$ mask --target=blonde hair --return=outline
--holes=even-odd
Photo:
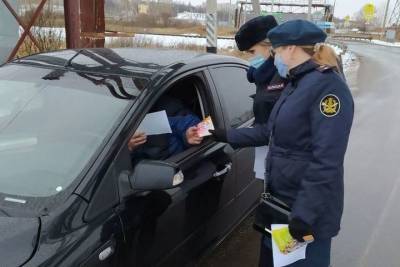
[[[326,65],[331,67],[335,67],[338,71],[339,69],[339,59],[335,52],[333,48],[328,45],[324,43],[317,43],[316,45],[312,46],[298,46],[301,48],[308,54],[309,54],[316,63],[320,65]]]
[[[261,41],[258,43],[256,43],[262,46],[268,47],[271,46],[271,41],[270,43],[268,39]]]

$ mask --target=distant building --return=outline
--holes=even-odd
[[[138,13],[141,14],[148,14],[149,12],[149,5],[146,3],[142,3],[138,5]]]
[[[178,13],[176,17],[173,19],[180,20],[190,22],[192,23],[195,22],[205,25],[206,19],[206,15],[203,13],[184,12],[180,13]]]
[[[18,12],[21,16],[22,15],[29,11],[35,10],[37,6],[37,2],[36,4],[35,1],[29,0],[18,0],[18,8]],[[64,7],[63,0],[53,0],[48,3],[52,3],[50,4],[45,5],[44,10],[53,13],[63,14],[64,12]]]

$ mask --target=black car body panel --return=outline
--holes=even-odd
[[[93,155],[73,182],[53,196],[32,197],[16,196],[2,193],[0,188],[0,197],[14,197],[25,200],[26,204],[7,202],[0,198],[0,208],[7,213],[0,215],[0,231],[6,231],[14,219],[17,240],[0,239],[0,249],[10,244],[9,252],[0,252],[0,256],[11,257],[5,266],[106,266],[182,266],[198,257],[203,251],[219,242],[241,220],[253,209],[263,185],[254,179],[253,167],[254,153],[253,148],[233,149],[228,145],[207,139],[202,143],[166,160],[181,170],[184,175],[184,182],[178,186],[165,190],[135,190],[129,182],[129,176],[133,169],[127,142],[157,98],[181,82],[186,86],[192,82],[201,106],[201,113],[212,116],[215,125],[222,128],[251,126],[253,116],[246,110],[251,108],[250,92],[245,87],[252,89],[245,79],[247,63],[239,59],[225,56],[187,52],[145,49],[82,49],[40,54],[16,60],[2,67],[13,66],[45,70],[36,78],[47,85],[58,85],[65,81],[73,93],[77,90],[107,97],[125,105],[120,114],[113,119],[112,131],[104,136]],[[231,75],[229,71],[238,74],[238,88],[219,88],[224,79],[220,74]],[[233,118],[236,107],[227,105],[226,96],[236,96],[244,101],[237,118]],[[91,138],[94,133],[89,126],[84,134]],[[178,91],[187,97],[189,87]],[[21,81],[29,81],[27,77],[21,77]]]
[[[39,218],[26,218],[0,217],[0,250],[1,266],[19,266],[28,261],[34,252],[37,244],[37,240],[40,229]]]

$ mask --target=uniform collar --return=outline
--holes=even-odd
[[[298,80],[306,74],[318,68],[319,66],[318,64],[311,59],[297,66],[289,71],[289,80],[293,82],[294,81]]]
[[[269,83],[276,73],[277,71],[275,66],[274,65],[274,59],[270,56],[260,67],[251,71],[250,76],[251,77],[248,77],[249,82],[254,82],[257,84],[264,84]]]
[[[295,67],[289,71],[289,75],[288,79],[291,84],[295,87],[297,87],[298,81],[305,75],[313,71],[319,67],[320,66],[311,59]]]

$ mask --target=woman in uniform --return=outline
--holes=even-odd
[[[267,15],[269,16],[260,16],[252,19],[243,24],[235,36],[235,40],[238,48],[241,51],[245,51],[253,56],[249,59],[250,65],[249,69],[247,73],[247,78],[250,83],[255,83],[257,89],[255,94],[251,96],[254,100],[253,109],[255,120],[255,124],[262,124],[267,122],[273,106],[279,97],[281,92],[286,84],[285,79],[280,77],[274,64],[274,58],[270,55],[271,45],[267,37],[269,31],[278,25],[277,22],[273,16]]]
[[[307,246],[306,259],[288,266],[326,267],[330,266],[330,257],[331,241],[339,232],[343,206],[344,185],[343,178],[343,163],[353,118],[354,107],[351,92],[343,79],[337,72],[337,59],[333,50],[325,44],[326,34],[313,23],[303,20],[294,20],[279,25],[269,32],[268,37],[272,44],[275,54],[274,62],[280,75],[289,81],[272,111],[267,125],[260,125],[253,128],[231,129],[224,136],[217,130],[214,135],[218,140],[227,142],[236,147],[269,145],[269,150],[266,167],[266,177],[269,190],[273,196],[283,201],[290,207],[289,230],[292,236],[302,243],[304,236],[312,235],[315,241]],[[260,266],[272,266],[271,238],[264,238],[261,250]]]

